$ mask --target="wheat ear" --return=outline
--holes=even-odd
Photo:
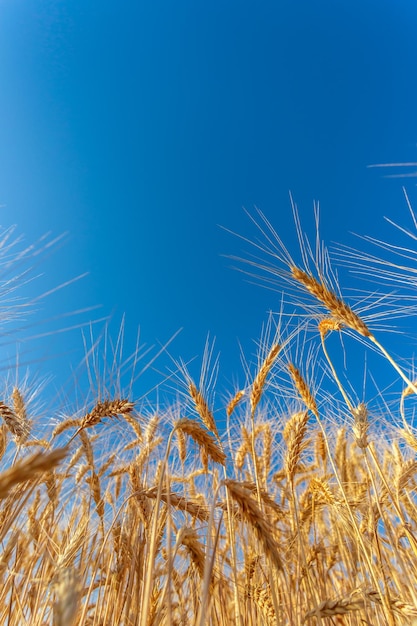
[[[227,479],[222,482],[226,487],[232,498],[238,505],[241,511],[243,518],[254,531],[258,539],[263,546],[266,554],[280,571],[284,567],[279,553],[279,549],[272,535],[272,528],[266,519],[264,514],[253,497],[250,490],[244,487],[238,482],[231,479]]]
[[[417,387],[406,375],[396,362],[382,345],[376,338],[362,319],[340,298],[336,295],[322,283],[312,276],[293,265],[290,269],[292,275],[295,280],[304,286],[306,290],[319,300],[330,312],[334,319],[349,328],[354,330],[374,343],[390,363],[405,382],[409,386],[417,393]]]
[[[251,391],[250,400],[252,420],[254,419],[255,410],[260,401],[267,377],[280,351],[281,347],[279,344],[274,344],[262,364],[253,382]]]
[[[188,418],[180,418],[175,425],[175,430],[183,433],[191,437],[205,452],[213,461],[224,466],[226,459],[226,455],[215,440],[213,436],[196,421]]]
[[[304,286],[306,290],[310,293],[328,309],[335,320],[354,330],[365,337],[370,337],[371,333],[367,326],[359,316],[340,298],[323,284],[314,277],[293,265],[290,269],[292,275],[295,280]]]

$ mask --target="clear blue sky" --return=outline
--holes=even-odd
[[[102,307],[90,317],[113,315],[115,327],[126,312],[126,353],[133,351],[137,326],[146,345],[164,343],[180,328],[184,329],[170,346],[172,356],[186,360],[201,355],[207,333],[216,338],[225,382],[240,380],[239,339],[250,358],[269,309],[277,308],[279,296],[248,283],[224,255],[245,253],[249,249],[218,225],[251,237],[257,234],[242,210],[262,209],[291,249],[295,242],[288,191],[292,192],[307,230],[313,233],[313,200],[320,200],[324,239],[356,244],[349,231],[393,239],[395,233],[383,222],[384,215],[406,223],[407,211],[401,190],[402,180],[384,178],[385,171],[366,168],[373,163],[417,161],[417,4],[413,1],[357,1],[347,2],[299,0],[201,2],[189,1],[89,2],[85,0],[1,0],[0,11],[0,221],[5,227],[15,222],[29,243],[47,231],[69,233],[65,244],[39,266],[45,275],[32,290],[47,289],[86,271],[88,277],[42,303],[44,317],[98,304]],[[43,354],[42,368],[64,379],[83,353],[79,331],[44,340],[37,349]],[[153,384],[150,378],[138,383],[140,394]],[[417,201],[413,179],[409,179],[410,198]],[[57,327],[72,323],[64,319],[53,323]]]

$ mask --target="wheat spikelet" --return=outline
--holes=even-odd
[[[217,427],[214,418],[213,414],[209,408],[209,407],[201,392],[200,392],[192,381],[190,381],[188,389],[191,397],[193,399],[196,409],[202,420],[207,429],[213,433],[218,440],[219,438]]]
[[[68,419],[63,422],[57,425],[53,431],[53,437],[55,437],[59,435],[70,428],[74,427],[79,428],[81,423],[81,419]]]
[[[398,598],[389,598],[389,606],[395,613],[400,614],[412,620],[413,625],[417,616],[417,607],[405,602]],[[364,592],[365,597],[375,603],[382,606],[384,603],[383,598],[379,592],[374,590],[368,590]]]
[[[23,421],[15,414],[13,410],[4,403],[0,401],[0,416],[3,420],[8,429],[18,442],[20,441],[24,441],[27,436],[28,436],[29,432],[27,424]]]
[[[250,583],[255,573],[256,568],[260,561],[261,557],[253,552],[250,546],[248,546],[248,550],[245,554],[245,574],[247,583]]]
[[[85,431],[81,430],[79,434],[82,442],[82,447],[89,466],[94,471],[94,463],[93,450],[90,439]]]
[[[80,422],[80,428],[83,429],[99,424],[104,417],[116,417],[119,415],[125,415],[131,413],[135,404],[125,399],[115,399],[113,400],[98,401],[92,411],[83,416]]]
[[[158,414],[154,414],[148,423],[144,435],[144,441],[148,447],[153,441],[160,423],[160,418]]]
[[[336,500],[334,496],[329,487],[328,483],[321,478],[317,477],[312,477],[309,484],[309,489],[313,495],[314,499],[319,503],[335,504]]]
[[[266,623],[268,626],[272,626],[277,623],[275,610],[272,602],[271,595],[271,590],[269,584],[266,588],[262,586],[257,585],[247,587],[247,593],[249,597],[253,598],[253,599],[263,615]]]
[[[101,495],[100,480],[98,476],[95,471],[92,471],[91,476],[86,479],[86,482],[90,485],[92,494],[96,507],[97,512],[101,519],[104,517],[104,502]]]
[[[265,489],[260,489],[259,492],[260,500],[271,510],[275,513],[278,519],[285,517],[285,513],[283,509]],[[249,490],[247,491],[254,495],[259,493],[256,485],[254,482],[246,481],[239,481],[239,485],[243,488]]]
[[[325,337],[329,332],[334,331],[340,332],[343,328],[343,324],[338,320],[334,318],[324,318],[319,322],[318,327],[320,333],[322,337]]]
[[[353,431],[357,445],[362,449],[364,449],[368,446],[367,433],[369,426],[367,406],[363,403],[361,403],[356,407],[352,408],[352,412],[354,419]]]
[[[290,268],[293,278],[302,285],[329,310],[335,320],[339,321],[349,328],[354,330],[365,337],[370,337],[372,334],[364,322],[350,307],[323,284],[314,277],[294,266]]]
[[[193,517],[202,521],[207,521],[209,518],[209,513],[206,506],[199,504],[199,503],[179,495],[174,492],[169,492],[163,491],[160,497],[163,502],[168,503],[172,506],[184,512],[188,513]],[[143,491],[143,494],[147,497],[153,499],[157,499],[158,492],[157,488],[154,487]]]
[[[185,546],[190,556],[191,561],[195,566],[202,580],[204,576],[205,556],[203,545],[199,541],[195,529],[188,527],[183,527],[177,534],[177,542]]]
[[[178,449],[179,457],[183,465],[186,459],[186,441],[185,434],[183,430],[179,428],[179,429],[176,430],[177,444]]]
[[[142,442],[142,430],[139,422],[131,412],[124,412],[121,414],[123,418],[131,427],[136,435],[138,441]]]
[[[25,401],[21,393],[17,387],[13,387],[12,397],[13,409],[14,413],[20,422],[22,426],[24,432],[23,436],[19,438],[19,444],[24,443],[30,435],[32,424],[31,420],[28,419]]]
[[[87,533],[89,520],[85,513],[81,517],[81,519],[75,527],[74,531],[72,531],[72,527],[69,525],[63,542],[59,548],[58,554],[56,558],[56,565],[58,570],[70,568],[72,567],[79,552],[85,543],[88,537]]]
[[[24,441],[23,445],[24,448],[37,447],[41,447],[46,449],[50,449],[51,447],[50,443],[47,440],[43,439],[39,439],[35,440]]]
[[[278,546],[274,540],[271,526],[266,519],[264,514],[253,497],[250,490],[246,488],[236,481],[229,479],[223,481],[232,498],[239,506],[243,518],[250,526],[254,531],[258,539],[263,546],[266,553],[278,569],[282,569],[283,565],[279,552]]]
[[[182,418],[176,421],[175,428],[177,431],[179,430],[188,435],[202,448],[213,461],[225,466],[226,456],[211,434],[204,429],[197,421],[187,418]]]
[[[405,429],[400,429],[400,433],[402,437],[410,447],[416,451],[417,451],[417,438],[410,431]]]
[[[245,390],[239,390],[235,395],[230,401],[227,406],[226,411],[228,417],[230,417],[236,407],[245,395]]]
[[[303,622],[313,617],[329,617],[348,614],[348,613],[362,609],[364,605],[364,601],[360,598],[352,598],[350,595],[349,597],[336,600],[326,600],[320,603],[318,607],[314,610],[312,610],[305,614]]]
[[[287,450],[284,461],[285,469],[289,481],[291,482],[293,478],[303,450],[307,447],[309,441],[303,441],[307,430],[308,412],[305,411],[293,414],[286,424],[287,442]]]
[[[415,473],[417,469],[417,460],[411,459],[403,462],[397,466],[397,470],[395,480],[396,486],[398,492],[402,490],[408,481]]]
[[[327,458],[327,451],[324,434],[320,429],[316,436],[315,447],[315,451],[316,463],[318,463],[318,459],[320,459],[322,463],[325,463]]]
[[[307,384],[299,371],[292,363],[288,363],[288,368],[291,378],[305,405],[318,418],[318,410],[316,402]]]
[[[279,344],[274,344],[267,355],[258,372],[253,382],[250,397],[251,413],[253,418],[257,406],[261,398],[266,379],[280,351],[281,347]]]

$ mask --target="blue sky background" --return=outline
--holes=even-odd
[[[221,354],[221,384],[232,389],[241,378],[239,340],[248,358],[253,356],[268,310],[277,308],[280,296],[248,283],[225,255],[247,255],[249,248],[219,226],[253,238],[257,233],[242,209],[261,208],[291,250],[296,244],[288,191],[294,195],[306,230],[314,235],[313,200],[320,201],[323,238],[358,246],[350,231],[393,240],[397,233],[382,220],[385,215],[407,225],[409,218],[400,186],[406,181],[411,201],[416,200],[414,179],[385,178],[386,170],[367,168],[374,163],[417,161],[417,6],[415,2],[307,0],[250,2],[148,1],[119,3],[72,0],[4,0],[0,1],[0,220],[5,227],[15,222],[28,243],[49,231],[55,236],[68,231],[66,241],[36,269],[45,276],[25,289],[32,296],[87,271],[89,276],[43,301],[36,320],[99,304],[101,309],[78,317],[79,321],[113,315],[113,333],[125,312],[126,355],[134,350],[138,325],[143,343],[158,346],[183,329],[169,348],[171,356],[186,360],[201,357],[207,333],[216,338],[216,348]],[[20,345],[21,361],[35,361],[31,370],[54,373],[57,381],[65,380],[83,356],[80,330]],[[146,392],[160,375],[149,375],[138,381],[137,396]],[[50,328],[61,328],[77,321],[62,318],[49,323]],[[164,372],[170,359],[161,358],[157,366]],[[48,329],[42,323],[30,331],[33,335]],[[15,354],[15,344],[8,345],[6,354]]]

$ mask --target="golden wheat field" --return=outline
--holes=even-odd
[[[167,407],[145,408],[133,397],[103,380],[96,397],[77,401],[78,410],[55,412],[39,425],[30,384],[5,385],[1,401],[0,453],[4,464],[0,476],[1,587],[0,624],[11,626],[140,626],[175,625],[300,626],[304,624],[375,626],[417,624],[417,433],[413,427],[412,404],[416,390],[409,353],[400,361],[389,354],[376,328],[371,306],[357,307],[345,297],[321,242],[311,249],[296,218],[301,248],[301,262],[295,262],[265,217],[257,215],[266,261],[249,261],[254,268],[270,275],[286,298],[280,315],[271,317],[259,345],[258,363],[247,368],[243,388],[230,390],[221,407],[215,406],[208,348],[201,367],[201,378],[193,381],[186,367],[179,364],[179,400]],[[341,360],[335,356],[334,336],[356,341],[390,367],[401,384],[398,394],[386,401],[386,417],[372,420],[366,401],[356,400]],[[405,281],[407,273],[401,261],[387,263],[365,254],[360,262],[387,280]]]

